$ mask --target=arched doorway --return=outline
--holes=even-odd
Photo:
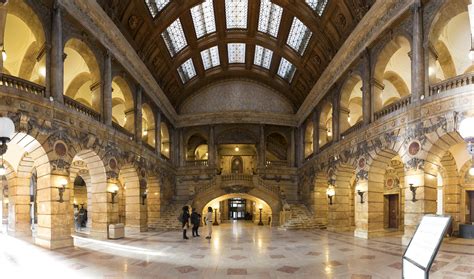
[[[232,158],[231,165],[231,173],[239,174],[243,173],[243,162],[241,157],[240,156],[236,156]]]

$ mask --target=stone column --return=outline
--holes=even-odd
[[[352,228],[348,222],[350,215],[350,186],[351,172],[338,172],[337,178],[335,182],[335,195],[333,198],[333,205],[329,205],[328,224],[328,230],[333,231],[348,231]]]
[[[325,175],[318,174],[316,177],[312,186],[314,190],[310,192],[313,194],[312,200],[313,198],[313,208],[316,221],[320,224],[328,224],[328,210],[329,204],[327,196],[326,191],[328,184],[327,180]]]
[[[369,238],[369,203],[367,199],[368,180],[364,179],[359,179],[356,186],[354,190],[355,191],[354,198],[354,204],[355,214],[354,214],[355,224],[354,237],[366,238],[365,239]],[[361,199],[359,195],[355,189],[359,189],[364,192],[363,197],[365,203],[361,203]],[[382,216],[383,218],[383,213]]]
[[[156,120],[154,121],[156,122],[155,127],[155,143],[156,153],[158,156],[158,158],[161,158],[161,113],[159,109],[157,109],[155,117]]]
[[[147,229],[146,221],[143,220],[147,212],[145,206],[142,206],[141,191],[140,186],[140,182],[138,178],[136,168],[131,167],[121,171],[121,176],[125,182],[126,190],[125,188],[126,218],[126,233],[136,233],[146,231]]]
[[[161,197],[160,193],[159,174],[152,175],[148,179],[148,183],[147,188],[148,186],[147,205],[147,214],[148,228],[156,229],[158,221],[161,215]]]
[[[106,50],[104,57],[104,66],[102,88],[102,114],[101,112],[103,123],[109,126],[113,125],[112,124],[112,81],[111,58],[110,51]]]
[[[412,67],[411,76],[412,84],[411,88],[412,98],[412,102],[416,102],[419,101],[421,96],[424,95],[425,85],[425,61],[424,57],[423,36],[423,22],[422,5],[421,0],[415,0],[413,7],[413,23],[412,50],[411,63]]]
[[[370,53],[367,48],[363,55],[363,75],[362,80],[363,78],[362,95],[362,102],[363,124],[367,125],[371,123],[373,115],[372,107],[372,103],[371,70],[371,64]]]
[[[135,115],[135,139],[138,144],[142,144],[142,90],[141,86],[138,86],[135,96],[135,111],[134,109]]]
[[[258,160],[258,164],[259,168],[264,168],[266,164],[265,151],[266,150],[265,135],[264,125],[260,125],[260,130],[259,134],[260,138],[259,139]]]
[[[351,127],[350,123],[348,119],[350,115],[350,110],[341,106],[340,108],[339,106],[339,118],[340,116],[339,125],[339,130],[340,134],[344,133],[346,131]]]
[[[209,132],[208,149],[208,165],[214,167],[216,164],[216,155],[215,138],[214,140],[215,134],[215,130],[214,126],[211,125],[209,128]]]
[[[319,110],[314,110],[312,114],[313,132],[313,154],[315,154],[319,153],[319,146],[320,148],[319,141],[319,117],[320,115]]]
[[[336,91],[333,93],[332,104],[332,131],[332,141],[334,142],[338,142],[340,138],[340,123],[339,118],[340,120],[340,113],[339,115],[340,110],[340,106],[339,97]]]
[[[293,127],[291,128],[290,141],[290,149],[288,161],[290,167],[295,167],[295,153],[296,149],[295,133],[295,128]]]
[[[297,136],[296,143],[297,141],[296,150],[296,163],[298,167],[302,165],[304,158],[304,130],[305,126],[303,125],[302,125],[297,128]]]
[[[51,47],[50,62],[50,77],[51,95],[57,102],[62,103],[64,102],[63,96],[64,90],[63,86],[64,81],[63,77],[64,73],[63,64],[63,57],[62,30],[62,22],[61,9],[59,4],[57,0],[55,0],[53,6],[52,20],[51,33]]]
[[[371,90],[370,90],[372,95],[371,98],[372,99],[371,106],[371,110],[372,114],[371,115],[371,121],[372,123],[375,119],[375,113],[376,113],[381,110],[383,105],[382,102],[381,94],[383,94],[384,86],[383,81],[381,81],[377,80],[373,78],[370,81]]]
[[[30,209],[30,179],[26,177],[17,177],[13,179],[9,179],[9,185],[11,185],[9,189],[9,203],[8,226],[8,234],[16,236],[31,236]]]
[[[179,164],[180,166],[184,166],[186,153],[186,150],[184,141],[183,128],[181,128],[178,130],[179,136],[179,152],[178,150],[179,154]]]

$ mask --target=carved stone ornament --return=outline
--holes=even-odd
[[[413,157],[417,155],[421,149],[421,146],[419,142],[418,141],[414,141],[410,143],[408,147],[408,151],[409,155]]]
[[[67,153],[68,150],[66,145],[65,143],[61,141],[57,141],[54,145],[54,151],[56,155],[60,157],[64,157]]]

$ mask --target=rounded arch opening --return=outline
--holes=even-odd
[[[123,78],[119,76],[115,76],[112,80],[112,120],[117,124],[126,129],[128,132],[133,133],[134,131],[134,104],[133,95],[131,90],[127,82]]]
[[[362,88],[363,84],[362,79],[359,75],[351,75],[345,83],[341,90],[340,105],[340,132],[343,133],[348,129],[361,121],[363,117],[362,104]]]
[[[154,148],[155,146],[155,119],[152,108],[149,104],[146,103],[142,105],[142,141]]]

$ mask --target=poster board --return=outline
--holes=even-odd
[[[444,237],[451,223],[451,216],[435,215],[425,215],[422,219],[404,253],[402,261],[402,277],[408,279],[428,278],[428,274],[432,264]]]

